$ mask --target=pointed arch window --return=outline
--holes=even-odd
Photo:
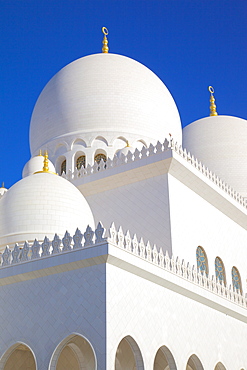
[[[216,277],[220,283],[226,285],[226,281],[225,270],[224,265],[221,259],[222,258],[216,257],[215,262],[215,271]]]
[[[64,160],[61,164],[61,175],[63,172],[66,173],[66,160]]]
[[[234,288],[242,294],[242,287],[240,274],[237,268],[234,266],[232,269],[232,280],[233,288]]]
[[[105,163],[107,159],[107,158],[105,154],[101,153],[100,153],[96,155],[95,154],[94,161],[97,162],[99,164],[101,160],[102,158]]]
[[[86,156],[84,155],[82,155],[78,157],[76,161],[76,167],[79,171],[83,166],[85,169],[86,163]]]
[[[198,246],[197,250],[196,250],[197,268],[202,272],[206,273],[207,276],[208,274],[208,265],[207,258],[206,254],[204,250],[201,246]]]

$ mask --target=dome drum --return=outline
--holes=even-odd
[[[113,159],[114,155],[118,153],[118,151],[124,149],[129,142],[134,151],[136,148],[141,150],[143,146],[147,146],[146,142],[151,143],[149,138],[140,138],[140,135],[127,134],[124,136],[119,137],[119,133],[116,132],[114,138],[112,134],[104,137],[99,135],[89,141],[76,138],[76,141],[72,135],[65,138],[62,142],[58,139],[51,142],[41,150],[49,149],[48,150],[51,161],[54,163],[57,174],[61,174],[61,165],[64,160],[66,160],[66,165],[67,171],[71,171],[73,173],[76,167],[76,160],[79,155],[85,155],[85,159],[86,167],[88,164],[93,165],[95,160],[95,155],[100,153],[105,154],[107,158]],[[155,140],[151,141],[154,145],[158,142]]]

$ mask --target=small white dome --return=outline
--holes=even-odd
[[[169,91],[160,79],[145,66],[132,59],[120,55],[103,53],[88,56],[77,60],[66,66],[53,77],[44,88],[37,101],[32,116],[30,128],[30,145],[32,155],[45,146],[54,151],[56,146],[67,142],[68,148],[75,139],[82,139],[86,142],[91,143],[93,139],[100,136],[111,142],[121,136],[133,140],[139,140],[143,139],[146,144],[164,140],[171,133],[176,141],[181,144],[182,132],[179,114],[175,103]],[[54,142],[54,148],[50,143]]]
[[[22,172],[22,176],[23,178],[28,176],[34,174],[35,172],[42,171],[44,164],[44,158],[41,154],[30,159],[25,165]],[[49,171],[56,173],[55,168],[51,161],[48,158],[48,161]]]
[[[229,185],[231,186],[244,197],[247,197],[247,153],[246,149],[247,137],[247,121],[240,118],[229,116],[211,116],[196,121],[183,128],[183,146],[200,161]]]
[[[119,159],[122,154],[125,156],[127,155],[129,151],[132,153],[134,153],[135,149],[135,148],[128,146],[127,146],[123,148],[118,150],[116,154]]]
[[[88,224],[94,229],[94,219],[90,208],[86,200],[77,188],[68,181],[56,175],[47,173],[41,173],[26,177],[12,186],[0,201],[0,247],[4,247],[8,245],[34,239],[43,240],[46,235],[52,240],[56,232],[61,238],[67,230],[72,236],[75,232],[77,227],[84,233]]]

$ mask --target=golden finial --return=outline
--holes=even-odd
[[[49,173],[56,174],[53,172],[49,171],[48,153],[46,149],[44,156],[44,162],[43,169],[44,170],[35,172],[35,174],[40,173]]]
[[[42,150],[40,148],[38,156],[42,156]]]
[[[44,161],[43,172],[49,172],[48,156],[48,153],[46,149],[44,156]]]
[[[126,147],[130,147],[129,141],[127,141],[127,143]]]
[[[106,27],[102,27],[102,32],[104,35],[104,37],[102,43],[103,44],[102,51],[104,53],[108,53],[109,49],[108,44],[108,40],[106,36],[109,34],[107,33],[109,33],[107,28]]]
[[[5,188],[4,183],[3,181],[2,184],[2,188]]]
[[[211,86],[209,86],[208,89],[211,95],[210,96],[210,116],[216,116],[219,114],[216,111],[215,99],[213,93],[214,95],[214,88]]]

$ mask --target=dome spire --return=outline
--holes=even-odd
[[[49,173],[56,174],[56,173],[49,171],[48,153],[46,149],[44,156],[44,162],[43,169],[42,171],[38,171],[33,174],[42,173]]]
[[[43,172],[49,172],[48,157],[48,153],[46,149],[44,156],[44,161]]]
[[[216,111],[215,99],[213,93],[214,95],[214,88],[211,86],[209,86],[208,89],[211,95],[210,96],[210,116],[216,116],[219,114]]]
[[[106,36],[109,34],[107,33],[109,33],[107,28],[106,27],[102,27],[102,32],[104,35],[104,37],[102,43],[103,44],[102,51],[104,53],[108,53],[109,49],[108,44],[108,40]]]

